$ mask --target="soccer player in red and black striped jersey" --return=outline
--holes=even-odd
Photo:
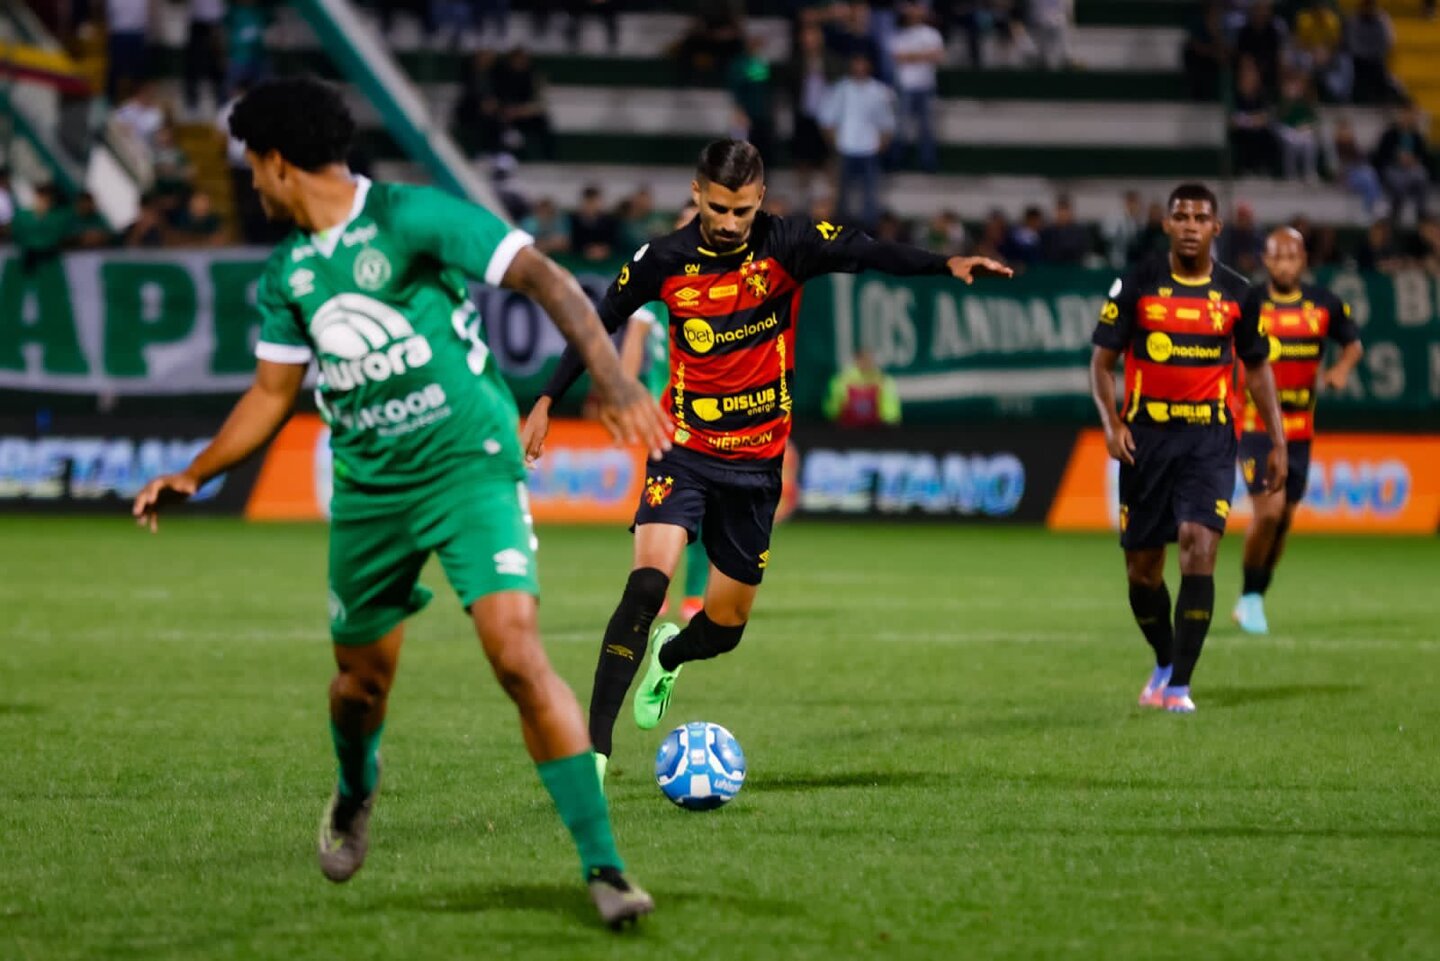
[[[791,424],[796,330],[801,288],[807,280],[829,273],[873,270],[899,275],[951,275],[968,283],[979,273],[1011,274],[1002,264],[985,258],[947,257],[913,247],[876,241],[852,226],[770,215],[760,210],[764,197],[763,166],[757,149],[745,141],[719,140],[703,149],[692,188],[699,215],[684,227],[637,250],[608,289],[598,313],[612,331],[649,300],[662,300],[670,312],[670,379],[664,406],[674,422],[673,448],[649,466],[635,522],[633,569],[603,639],[590,707],[590,733],[601,758],[611,753],[613,724],[648,645],[651,659],[633,705],[640,728],[653,728],[664,715],[681,665],[726,653],[738,645],[770,556],[771,527],[781,491],[781,465]],[[667,623],[650,630],[684,548],[698,537],[705,546],[712,568],[703,608],[683,630]],[[567,349],[559,368],[523,427],[528,456],[540,455],[551,405],[580,374],[579,356]]]
[[[1307,488],[1316,401],[1327,339],[1340,346],[1339,358],[1323,375],[1324,386],[1341,391],[1363,355],[1358,329],[1351,317],[1349,306],[1325,288],[1301,282],[1308,262],[1302,235],[1293,228],[1283,227],[1268,235],[1264,258],[1269,281],[1252,289],[1241,316],[1256,315],[1260,330],[1268,335],[1269,356],[1278,392],[1288,450],[1288,475],[1283,493],[1267,491],[1266,464],[1272,443],[1261,427],[1259,411],[1242,375],[1236,398],[1239,405],[1239,454],[1242,474],[1252,497],[1254,516],[1245,540],[1242,595],[1232,614],[1242,630],[1262,635],[1269,630],[1262,601],[1286,541],[1286,535]]]
[[[1244,364],[1252,397],[1272,443],[1266,470],[1270,490],[1282,490],[1287,470],[1285,441],[1267,344],[1254,313],[1241,314],[1248,287],[1242,276],[1211,260],[1211,247],[1221,228],[1215,195],[1202,184],[1181,184],[1170,195],[1164,228],[1171,245],[1167,256],[1142,263],[1112,286],[1092,338],[1091,385],[1110,455],[1120,461],[1119,488],[1120,524],[1132,612],[1155,656],[1155,668],[1140,697],[1140,705],[1182,712],[1195,710],[1189,686],[1213,615],[1215,557],[1230,509],[1237,440],[1227,405],[1236,357]],[[1166,544],[1179,540],[1181,583],[1173,614],[1164,576]],[[1113,371],[1123,353],[1125,360],[1125,398],[1117,412]]]

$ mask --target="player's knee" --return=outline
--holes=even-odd
[[[331,696],[345,711],[362,714],[368,713],[382,704],[388,695],[389,679],[377,673],[343,667],[331,681]]]
[[[524,643],[508,644],[491,657],[492,669],[501,687],[514,702],[522,707],[535,703],[546,685],[551,669],[538,644]]]
[[[1130,584],[1150,590],[1158,590],[1163,584],[1164,567],[1163,563],[1154,563],[1144,559],[1127,559],[1126,566],[1127,578]]]
[[[653,620],[664,603],[671,579],[660,570],[653,567],[644,567],[632,571],[627,581],[622,600],[638,614],[648,615]]]

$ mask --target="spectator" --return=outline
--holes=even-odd
[[[1219,261],[1248,278],[1254,275],[1259,268],[1261,255],[1264,245],[1264,235],[1256,220],[1253,209],[1248,203],[1241,202],[1236,205],[1233,216],[1221,234],[1217,243]]]
[[[964,223],[955,211],[947,209],[936,213],[927,224],[925,238],[925,247],[948,256],[957,256],[964,253],[967,245],[967,237]]]
[[[827,418],[845,428],[869,428],[898,425],[901,421],[901,405],[896,382],[877,367],[873,353],[863,348],[855,354],[852,364],[835,375],[831,380],[824,407]]]
[[[827,163],[829,151],[821,125],[820,118],[829,91],[826,70],[823,34],[818,26],[808,25],[801,28],[796,68],[798,79],[793,135],[790,154],[804,196],[809,197],[812,180],[817,173],[823,173]]]
[[[599,20],[606,34],[609,49],[614,52],[619,46],[619,29],[616,0],[570,0],[571,16],[567,35],[571,50],[578,49],[580,41],[580,32],[583,20],[587,17]]]
[[[501,121],[505,128],[501,142],[514,153],[531,158],[555,159],[555,146],[543,94],[543,81],[535,69],[529,52],[524,47],[515,47],[495,68],[493,76],[495,96],[498,101]]]
[[[59,270],[60,254],[71,233],[71,218],[69,212],[61,206],[58,191],[52,185],[44,184],[35,189],[30,207],[16,211],[12,225],[12,240],[19,253],[21,270],[32,276],[45,272]]]
[[[265,49],[265,33],[268,21],[266,10],[255,0],[233,0],[226,21],[227,43],[229,58],[227,69],[227,85],[232,91],[241,86],[253,86],[265,78],[268,68]]]
[[[223,222],[214,209],[211,197],[203,191],[197,190],[192,193],[174,221],[174,230],[170,239],[173,246],[215,247],[222,245],[228,240]]]
[[[767,164],[774,165],[779,161],[775,151],[774,98],[771,66],[763,56],[764,45],[760,34],[749,37],[746,49],[732,61],[728,71],[728,83],[735,119],[735,138],[747,140],[756,147]]]
[[[521,221],[520,225],[523,230],[535,238],[535,245],[538,250],[548,255],[554,255],[567,252],[570,248],[570,227],[565,217],[559,210],[554,200],[546,197],[536,203],[530,216]]]
[[[1342,119],[1336,125],[1332,151],[1336,178],[1347,190],[1360,198],[1363,204],[1366,217],[1373,220],[1384,194],[1379,176],[1366,153],[1360,146],[1350,121]]]
[[[854,221],[864,229],[873,229],[878,221],[881,168],[881,158],[887,149],[896,127],[891,90],[872,77],[870,61],[863,55],[851,56],[848,76],[835,85],[823,110],[823,124],[840,159],[837,205],[840,217]],[[859,208],[852,207],[851,200],[858,191]]]
[[[948,22],[965,32],[970,66],[974,69],[985,69],[988,43],[992,38],[998,40],[1009,48],[1013,42],[1018,26],[1013,14],[1014,0],[956,0],[950,4]]]
[[[481,34],[482,44],[487,39],[485,35],[492,24],[494,28],[493,45],[502,46],[507,43],[511,0],[470,0],[473,11],[474,24]]]
[[[470,0],[430,0],[425,25],[428,40],[433,44],[436,35],[447,30],[450,34],[449,48],[453,51],[459,50],[464,40],[465,34],[474,24],[474,10]]]
[[[1283,84],[1282,99],[1278,108],[1276,132],[1281,148],[1283,173],[1286,178],[1313,183],[1318,180],[1319,147],[1320,143],[1319,116],[1314,104],[1314,93],[1308,76],[1302,73],[1288,75]]]
[[[723,77],[730,60],[744,48],[743,17],[743,6],[733,0],[704,0],[699,6],[698,14],[688,30],[674,48],[678,63],[679,80],[682,86],[692,86],[709,77]]]
[[[1229,122],[1229,137],[1235,173],[1241,175],[1252,173],[1274,176],[1276,164],[1275,136],[1272,127],[1272,112],[1265,92],[1260,70],[1250,57],[1242,57],[1239,62],[1235,95]]]
[[[614,255],[619,243],[619,225],[617,219],[604,208],[602,193],[598,186],[592,185],[586,187],[582,193],[580,208],[570,216],[570,249],[586,259],[594,261],[606,260]]]
[[[1390,73],[1388,63],[1395,41],[1394,27],[1387,13],[1379,8],[1378,0],[1361,0],[1358,10],[1349,17],[1346,30],[1349,48],[1353,59],[1355,101],[1362,103],[1391,102],[1399,96],[1398,87]]]
[[[653,194],[648,186],[640,186],[628,199],[628,217],[621,223],[622,247],[627,250],[634,250],[658,236],[671,232],[674,228],[674,218],[656,210],[654,205]]]
[[[785,196],[776,192],[767,192],[761,208],[774,217],[786,217],[791,215],[791,204]]]
[[[1102,230],[1107,259],[1112,269],[1121,270],[1136,259],[1138,241],[1145,224],[1141,197],[1138,191],[1132,189],[1125,192],[1120,211],[1105,221]]]
[[[1183,52],[1183,60],[1190,96],[1196,101],[1214,101],[1219,95],[1221,75],[1230,61],[1230,50],[1224,27],[1224,8],[1221,0],[1208,0],[1202,12],[1191,22]]]
[[[9,169],[0,167],[0,238],[8,237],[16,212],[14,195]]]
[[[155,134],[154,173],[153,190],[160,205],[167,218],[183,206],[193,189],[195,173],[189,158],[175,143],[173,128],[166,125]]]
[[[1343,46],[1343,22],[1334,7],[1324,0],[1312,0],[1295,17],[1293,63],[1296,68],[1310,75],[1326,100],[1336,103],[1349,102],[1353,85],[1353,64]]]
[[[491,182],[496,195],[507,216],[512,222],[519,223],[528,215],[530,207],[528,200],[513,187],[513,176],[518,167],[518,163],[512,154],[502,153],[497,155],[491,167]]]
[[[1169,249],[1169,241],[1164,231],[1166,212],[1164,205],[1157,201],[1151,201],[1147,208],[1145,225],[1136,241],[1132,262],[1140,260],[1157,253],[1162,253]]]
[[[1090,229],[1076,220],[1073,203],[1069,195],[1062,195],[1057,198],[1054,221],[1041,230],[1041,258],[1045,263],[1075,266],[1082,265],[1092,252],[1093,244]]]
[[[1279,90],[1279,75],[1281,56],[1285,46],[1286,34],[1284,24],[1275,14],[1271,0],[1254,0],[1243,26],[1236,37],[1235,47],[1238,58],[1250,57],[1259,70],[1264,91],[1272,99]]]
[[[1381,271],[1392,271],[1404,265],[1402,254],[1396,242],[1390,220],[1381,218],[1375,221],[1370,227],[1357,252],[1356,258],[1357,266],[1360,270],[1368,272]]]
[[[1029,33],[1036,46],[1040,61],[1047,70],[1060,70],[1070,65],[1069,40],[1074,24],[1074,0],[1028,0],[1028,21]]]
[[[166,116],[158,98],[156,85],[151,81],[145,81],[136,86],[133,95],[122,104],[113,114],[114,121],[126,129],[149,153],[155,151],[157,134],[166,123]]]
[[[496,57],[492,51],[483,48],[473,54],[461,80],[461,94],[455,105],[452,123],[456,138],[462,148],[472,157],[488,156],[500,152],[503,126],[499,99],[496,94],[494,80]]]
[[[989,213],[982,229],[981,235],[976,245],[975,255],[998,259],[1004,259],[1010,232],[1009,223],[1003,211],[995,209]]]
[[[1313,247],[1308,258],[1312,267],[1330,267],[1342,265],[1343,260],[1339,247],[1338,232],[1334,226],[1324,225],[1315,229]]]
[[[869,4],[861,2],[835,4],[832,8],[832,21],[824,26],[827,49],[843,62],[849,63],[857,56],[863,56],[869,61],[872,75],[876,70],[876,65],[880,63],[882,52],[871,29]]]
[[[875,231],[875,239],[889,243],[909,243],[910,230],[908,224],[891,210],[885,210],[881,215]]]
[[[126,247],[137,248],[155,248],[164,247],[166,240],[166,220],[158,199],[153,195],[146,195],[142,200],[138,217],[125,234],[124,243]]]
[[[113,104],[129,96],[145,72],[146,41],[150,23],[149,0],[108,0],[106,4],[107,39],[107,65],[106,96]]]
[[[1417,257],[1421,269],[1433,275],[1440,275],[1440,223],[1429,217],[1419,221],[1417,235]]]
[[[1374,167],[1379,173],[1390,202],[1390,218],[1398,224],[1407,200],[1415,206],[1417,220],[1425,219],[1427,212],[1431,159],[1425,136],[1421,128],[1420,112],[1413,103],[1407,103],[1400,108],[1398,115],[1382,136],[1374,156]]]
[[[239,101],[249,89],[243,84],[232,92],[232,96],[218,111],[216,121],[217,136],[224,141],[230,181],[241,238],[248,244],[262,244],[277,240],[284,227],[271,224],[266,217],[253,184],[253,177],[245,158],[246,149],[243,142],[231,136],[228,119]]]
[[[918,3],[906,4],[903,13],[902,27],[892,38],[890,49],[895,65],[896,84],[899,100],[899,122],[904,135],[897,136],[892,161],[898,167],[909,148],[914,147],[916,164],[923,171],[934,172],[938,166],[933,114],[937,92],[937,68],[944,60],[944,42],[938,30],[928,23],[926,9]]]
[[[811,220],[818,222],[831,221],[836,218],[836,210],[833,200],[828,196],[823,195],[813,198],[809,206],[808,215]]]
[[[75,249],[98,249],[110,246],[115,238],[109,222],[99,212],[93,195],[89,191],[80,193],[74,205],[67,242],[68,246]]]
[[[1002,248],[1005,260],[1013,265],[1033,266],[1041,261],[1041,233],[1045,228],[1043,212],[1040,207],[1031,205],[1024,209],[1021,222],[1010,230]]]
[[[184,72],[184,91],[186,108],[193,115],[198,112],[201,83],[208,82],[215,105],[222,103],[225,84],[224,34],[225,0],[190,0],[188,34],[185,51]]]

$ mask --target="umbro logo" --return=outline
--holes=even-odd
[[[289,275],[288,280],[292,295],[297,298],[314,293],[315,273],[308,269],[302,268],[294,271]]]
[[[496,553],[492,558],[496,566],[496,572],[501,575],[523,577],[529,573],[529,557],[523,552],[517,549],[509,548]]]

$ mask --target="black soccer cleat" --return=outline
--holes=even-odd
[[[318,860],[322,873],[332,882],[341,883],[349,880],[363,865],[368,849],[368,824],[379,790],[378,779],[376,788],[359,803],[342,801],[338,791],[333,794],[324,811],[318,837]]]

